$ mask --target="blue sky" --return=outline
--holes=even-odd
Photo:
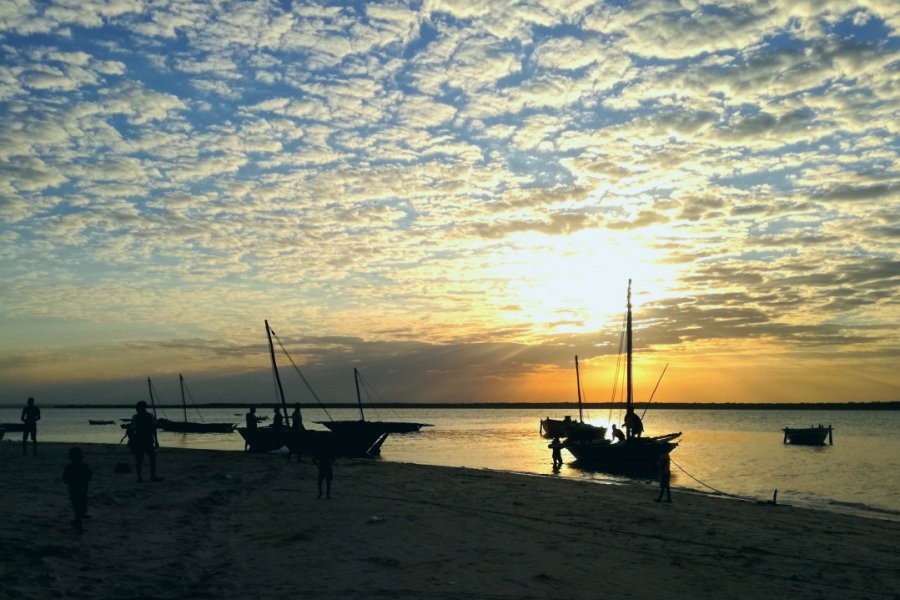
[[[596,386],[605,385],[628,277],[634,278],[647,373],[674,359],[670,400],[822,400],[817,378],[834,400],[898,399],[898,159],[900,9],[896,2],[545,2],[431,1],[407,3],[167,2],[119,1],[67,3],[14,2],[0,6],[0,262],[0,403],[45,390],[53,401],[118,398],[135,381],[187,371],[225,393],[224,381],[246,374],[250,383],[266,368],[262,319],[267,317],[324,383],[352,362],[398,373],[415,357],[427,363],[431,378],[387,377],[398,400],[491,400],[499,391],[521,400],[563,400],[575,352],[596,368]],[[452,350],[454,372],[439,366]],[[468,374],[464,389],[454,379],[460,370]]]

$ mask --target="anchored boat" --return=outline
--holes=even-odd
[[[829,445],[833,445],[833,429],[831,425],[826,426],[818,425],[817,427],[799,428],[783,428],[784,438],[783,443],[794,445],[825,445],[825,440],[828,440]]]
[[[632,330],[631,280],[629,280],[627,298],[626,321],[626,412],[624,420],[626,433],[624,441],[615,442],[605,439],[567,439],[563,446],[576,458],[576,466],[617,474],[644,477],[651,477],[655,475],[660,457],[668,454],[676,448],[678,444],[675,440],[680,437],[681,432],[652,437],[644,437],[642,419],[634,412],[632,368],[632,357],[633,351]]]

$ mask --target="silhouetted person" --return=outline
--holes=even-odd
[[[291,415],[291,421],[290,443],[288,445],[289,452],[288,459],[296,448],[298,462],[302,460],[300,437],[303,428],[301,412],[299,403],[295,403],[293,411]]]
[[[284,425],[284,419],[280,412],[280,409],[276,407],[274,410],[273,423],[273,427],[277,429],[281,429]]]
[[[317,498],[322,498],[322,484],[325,483],[326,489],[326,498],[330,499],[331,484],[333,477],[333,471],[334,455],[327,449],[319,449],[313,458],[313,462],[318,468],[318,476],[317,480],[318,494]]]
[[[32,442],[33,455],[37,455],[37,443],[36,438],[37,422],[41,417],[40,409],[35,404],[34,398],[28,397],[26,406],[23,409],[21,415],[21,421],[24,422],[23,437],[23,455],[27,454],[27,441],[30,435]]]
[[[71,447],[68,454],[71,462],[65,467],[62,477],[63,482],[68,485],[69,496],[74,510],[75,518],[72,524],[78,533],[83,532],[82,521],[87,512],[87,499],[88,483],[92,476],[92,471],[89,466],[84,463],[82,450],[78,447]]]
[[[154,418],[147,410],[147,404],[144,400],[136,404],[136,413],[132,418],[129,428],[131,449],[135,456],[137,481],[143,482],[142,474],[143,458],[146,453],[149,460],[150,467],[151,481],[161,481],[156,474],[156,450],[159,446]]]
[[[251,435],[257,430],[258,420],[255,407],[250,407],[248,412],[245,415],[246,431]],[[245,451],[249,450],[249,443],[245,437]]]
[[[553,469],[556,470],[560,469],[563,463],[561,451],[563,445],[560,441],[559,436],[553,438],[552,442],[547,447],[552,449],[552,453]]]
[[[626,441],[626,437],[623,431],[614,424],[612,426],[612,433],[614,442],[619,443]]]
[[[635,412],[628,412],[625,416],[624,423],[625,427],[631,431],[631,435],[634,437],[640,438],[643,431],[643,425],[640,417]]]
[[[657,464],[659,479],[659,496],[654,500],[657,502],[661,502],[664,494],[666,495],[666,502],[671,502],[670,481],[671,477],[670,458],[668,453],[664,453],[659,456]]]

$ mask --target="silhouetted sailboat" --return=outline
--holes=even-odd
[[[368,421],[365,417],[360,391],[360,377],[358,369],[354,368],[354,377],[360,417],[358,420],[342,420],[314,421],[335,432],[365,432],[382,434],[418,432],[422,427],[432,426],[424,423],[391,421]]]
[[[591,439],[605,439],[607,428],[600,426],[595,426],[584,422],[583,416],[582,393],[580,378],[578,358],[576,354],[575,363],[578,405],[578,420],[576,421],[567,415],[561,420],[548,418],[540,420],[540,431],[544,438],[565,438],[586,440]]]
[[[564,446],[576,459],[576,465],[611,473],[639,476],[653,476],[656,472],[659,458],[675,449],[678,444],[674,440],[681,436],[681,432],[673,433],[655,437],[642,437],[643,425],[640,417],[634,412],[632,370],[632,327],[631,280],[629,280],[627,299],[626,328],[626,377],[627,381],[625,425],[626,437],[625,441],[614,443],[606,439],[583,440],[567,439]]]
[[[217,423],[193,422],[187,420],[185,393],[185,385],[183,376],[179,373],[179,379],[183,412],[183,421],[176,421],[165,418],[157,419],[156,424],[157,428],[167,432],[188,433],[231,433],[236,427],[236,423]]]
[[[246,441],[250,452],[268,452],[286,447],[296,454],[311,454],[326,452],[334,456],[351,457],[362,457],[371,456],[379,452],[387,434],[367,431],[339,432],[309,430],[304,427],[301,416],[297,428],[273,425],[255,428],[239,427],[237,430]],[[265,324],[272,368],[285,418],[289,415],[275,355],[272,337],[274,333],[266,320]]]

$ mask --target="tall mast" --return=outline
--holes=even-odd
[[[284,414],[284,418],[287,419],[288,415],[282,384],[276,362],[270,327],[267,320],[265,320],[266,331],[269,347],[272,366],[277,385]],[[302,424],[302,416],[301,418],[301,426]]]
[[[360,420],[365,421],[359,386],[359,376],[357,368],[354,367],[354,374],[358,403],[360,414]]]
[[[151,380],[148,376],[147,382],[148,380],[148,387],[151,401],[151,405],[154,417],[155,420],[157,416],[156,408],[153,390]]]
[[[582,405],[582,401],[579,370],[578,359],[578,355],[575,356],[576,376],[578,399],[579,421],[583,423]]]
[[[179,374],[181,397],[183,408],[183,418],[184,422],[187,422],[186,411],[186,404],[185,400],[184,387],[183,378],[182,374]]]
[[[626,376],[627,380],[626,389],[626,416],[627,432],[629,439],[631,436],[631,429],[630,425],[632,418],[629,416],[634,413],[633,406],[633,391],[632,368],[632,316],[631,293],[631,280],[630,278],[628,283],[627,304],[626,333],[626,350],[627,354],[626,363]]]

